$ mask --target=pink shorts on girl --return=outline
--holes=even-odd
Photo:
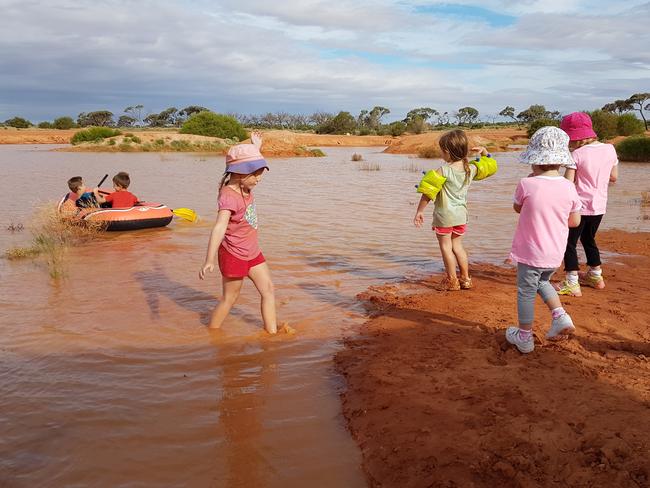
[[[265,258],[261,252],[254,258],[250,260],[243,260],[233,255],[222,245],[218,251],[218,260],[219,268],[223,276],[230,278],[243,278],[248,276],[250,269],[265,262]]]
[[[466,231],[466,223],[461,225],[457,225],[452,227],[434,227],[435,233],[439,235],[445,235],[454,234],[460,236],[464,235]]]

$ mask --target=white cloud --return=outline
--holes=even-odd
[[[488,29],[480,21],[416,14],[413,4],[398,1],[362,2],[287,1],[276,4],[259,0],[246,1],[194,2],[144,0],[136,5],[126,0],[25,2],[0,0],[0,121],[18,113],[39,119],[108,107],[116,111],[128,105],[143,102],[152,110],[194,103],[225,111],[259,112],[268,110],[311,111],[322,109],[355,111],[381,103],[398,115],[415,106],[433,106],[447,111],[470,103],[486,114],[497,112],[503,105],[542,103],[564,111],[602,105],[608,96],[619,98],[648,88],[649,40],[650,4],[626,3],[628,10],[615,15],[607,14],[617,2],[590,2],[591,9],[581,0],[564,2],[487,0],[480,7],[519,16],[514,26]]]

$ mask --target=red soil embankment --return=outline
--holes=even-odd
[[[347,340],[345,349],[336,356],[337,367],[347,380],[347,390],[342,396],[344,413],[353,436],[362,450],[365,472],[372,487],[539,487],[556,486],[581,487],[650,487],[650,314],[650,234],[609,231],[598,234],[602,249],[633,255],[612,258],[604,266],[607,288],[603,290],[583,289],[583,298],[562,298],[578,329],[575,337],[561,342],[547,342],[543,338],[549,324],[549,314],[540,300],[536,305],[536,351],[524,356],[504,342],[504,328],[516,323],[516,290],[514,269],[485,265],[473,266],[474,290],[458,292],[436,292],[433,281],[373,288],[360,296],[374,312],[357,337]]]

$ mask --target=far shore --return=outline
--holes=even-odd
[[[385,152],[396,154],[417,154],[424,150],[428,150],[429,156],[439,156],[437,141],[444,131],[432,131],[421,134],[406,134],[398,137],[386,136],[327,135],[283,130],[262,131],[264,142],[261,151],[268,157],[315,156],[308,148],[321,147],[369,147],[386,146]],[[78,152],[209,152],[224,153],[227,149],[229,141],[213,137],[184,134],[180,134],[177,129],[121,129],[122,135],[97,143],[87,143],[59,149],[63,151]],[[493,152],[515,150],[528,142],[525,128],[505,127],[467,130],[471,143],[477,145],[483,145]],[[8,129],[0,129],[0,144],[69,144],[72,137],[79,129],[62,130],[48,129]],[[130,138],[130,134],[135,135],[140,142],[135,142]]]

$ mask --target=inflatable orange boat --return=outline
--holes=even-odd
[[[160,227],[164,227],[170,223],[173,217],[172,210],[163,204],[147,202],[138,202],[135,206],[128,208],[83,208],[77,209],[73,200],[69,194],[63,197],[58,206],[59,212],[64,213],[68,213],[66,209],[75,209],[72,218],[84,222],[101,223],[104,230],[111,231],[121,231]]]

